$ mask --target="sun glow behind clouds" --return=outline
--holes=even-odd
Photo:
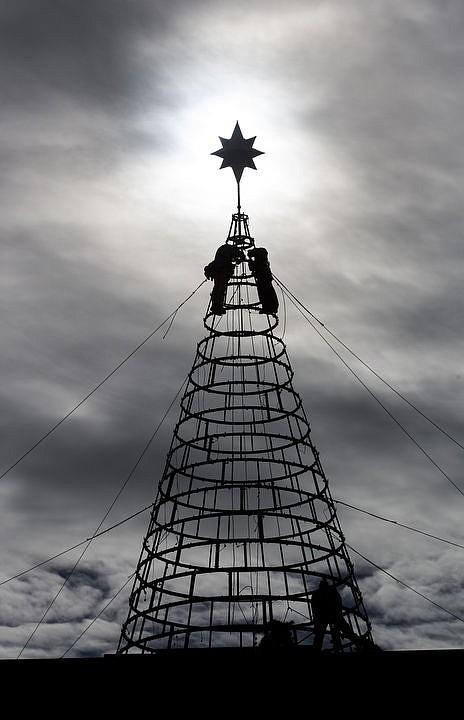
[[[188,167],[185,166],[187,183],[193,183],[211,203],[219,203],[225,196],[235,198],[236,183],[231,168],[226,168],[218,175],[222,162],[220,158],[211,154],[222,147],[220,137],[228,139],[232,134],[237,121],[246,139],[257,137],[252,147],[265,153],[255,159],[255,164],[260,176],[261,193],[263,189],[262,184],[268,174],[266,148],[271,142],[269,135],[273,129],[266,117],[268,109],[264,100],[256,101],[255,93],[251,91],[243,91],[239,93],[228,92],[206,97],[200,101],[191,101],[180,114],[178,120],[181,133],[179,140],[179,151],[184,159],[188,158]],[[251,195],[257,179],[255,170],[246,168],[242,180],[242,186],[246,184],[247,192]]]
[[[264,153],[255,162],[257,170],[246,169],[241,183],[242,199],[255,209],[258,204],[275,205],[285,200],[296,202],[313,195],[333,171],[334,165],[327,156],[326,140],[311,123],[311,108],[318,109],[326,97],[310,71],[301,85],[293,71],[281,74],[281,56],[290,46],[308,41],[313,21],[322,13],[292,5],[283,12],[281,6],[255,10],[246,7],[247,22],[243,24],[244,2],[230,7],[208,7],[208,11],[196,8],[192,18],[189,10],[175,18],[176,34],[154,44],[149,38],[139,48],[146,64],[162,70],[157,80],[170,101],[163,109],[158,104],[144,107],[144,125],[150,116],[148,125],[163,142],[155,147],[152,157],[144,157],[141,168],[146,190],[151,199],[166,206],[182,205],[186,213],[204,213],[207,207],[215,207],[220,214],[235,202],[236,182],[230,169],[219,172],[221,161],[210,154],[221,147],[219,137],[231,138],[237,120],[246,139],[256,136],[254,147]],[[272,50],[266,56],[257,51],[264,36],[272,43]],[[192,23],[202,30],[192,40]],[[302,198],[294,198],[297,186]],[[241,28],[239,33],[233,32],[236,26]]]
[[[210,154],[222,147],[220,137],[230,139],[237,121],[246,140],[256,136],[253,148],[264,153],[254,159],[257,170],[246,168],[241,182],[242,198],[248,206],[269,205],[269,198],[274,198],[274,204],[294,194],[296,178],[306,197],[317,191],[322,179],[333,166],[327,157],[328,149],[309,125],[303,129],[290,126],[292,114],[287,114],[284,95],[279,99],[278,91],[249,87],[238,92],[233,91],[207,96],[200,100],[189,96],[183,109],[173,117],[175,141],[167,166],[163,171],[164,183],[169,176],[170,197],[181,196],[185,202],[193,195],[200,209],[202,205],[215,206],[220,213],[224,207],[228,211],[236,196],[236,183],[231,168],[221,169],[221,159]]]
[[[149,210],[155,206],[168,209],[173,218],[179,215],[180,206],[185,217],[202,218],[212,209],[221,217],[235,208],[236,184],[231,168],[220,169],[221,161],[210,154],[221,147],[219,137],[230,138],[237,120],[246,139],[256,136],[254,147],[264,153],[256,159],[256,170],[246,169],[241,183],[242,209],[245,213],[265,208],[268,216],[277,216],[282,203],[289,202],[298,214],[302,206],[318,197],[322,201],[333,191],[346,197],[346,181],[349,171],[333,153],[320,119],[326,110],[326,89],[315,70],[319,65],[318,45],[337,27],[339,13],[331,6],[289,2],[283,10],[281,3],[271,2],[252,7],[242,0],[230,5],[208,3],[200,8],[193,4],[171,18],[175,31],[155,39],[147,35],[137,48],[145,66],[155,69],[148,85],[155,99],[161,87],[166,103],[150,102],[149,92],[139,120],[148,134],[153,133],[154,147],[130,169],[130,181],[136,182],[138,197]],[[308,48],[314,63],[307,64],[303,80],[299,72],[301,51]],[[282,60],[289,52],[294,61],[290,66],[282,66]],[[269,50],[261,52],[264,40]]]

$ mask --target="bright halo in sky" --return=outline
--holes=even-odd
[[[166,168],[167,174],[176,176],[179,189],[185,197],[189,197],[192,188],[217,206],[231,206],[236,201],[236,182],[231,168],[221,168],[221,158],[210,154],[223,147],[219,137],[230,138],[237,122],[245,139],[256,137],[252,147],[264,153],[253,159],[257,170],[245,168],[240,185],[243,210],[274,197],[277,202],[279,198],[295,193],[296,186],[295,179],[310,192],[320,178],[324,167],[328,168],[323,147],[317,136],[311,137],[310,127],[306,133],[290,126],[288,118],[281,108],[285,106],[276,102],[276,94],[264,89],[249,88],[247,92],[216,94],[201,101],[189,103],[175,118],[175,148],[170,160],[178,169]],[[307,162],[308,152],[311,160]]]
[[[236,183],[231,167],[220,170],[222,162],[221,158],[210,154],[223,147],[219,137],[230,139],[237,121],[245,139],[256,137],[252,147],[265,153],[255,158],[255,164],[260,177],[256,177],[257,171],[246,167],[240,185],[250,193],[259,178],[261,190],[264,191],[265,176],[269,177],[269,169],[266,165],[266,151],[270,144],[275,144],[271,139],[272,128],[266,117],[266,108],[258,106],[252,92],[250,95],[239,95],[223,94],[214,96],[188,106],[178,117],[180,133],[178,137],[178,149],[184,159],[189,157],[189,166],[184,168],[186,183],[193,183],[205,193],[211,201],[220,202],[221,198],[229,196],[231,201],[235,201]]]
[[[155,127],[153,151],[138,158],[128,172],[128,185],[137,189],[137,196],[150,214],[162,206],[176,221],[199,222],[205,211],[212,211],[224,222],[237,207],[237,184],[231,167],[221,169],[221,158],[211,154],[222,147],[220,137],[230,139],[237,121],[245,139],[254,138],[253,148],[263,153],[254,159],[256,169],[245,168],[240,185],[242,211],[256,216],[259,209],[269,217],[284,200],[300,207],[342,189],[346,196],[346,171],[323,136],[318,135],[309,118],[307,125],[295,125],[298,113],[288,113],[289,101],[286,90],[272,85],[264,86],[249,82],[244,89],[233,82],[226,92],[212,92],[209,81],[202,98],[192,92],[184,93],[183,100],[176,108],[161,112],[157,109],[141,118],[142,129],[151,133]]]

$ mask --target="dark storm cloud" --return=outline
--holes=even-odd
[[[463,223],[461,210],[464,197],[459,179],[464,169],[463,145],[464,105],[458,68],[464,60],[464,50],[456,44],[455,31],[464,24],[463,6],[454,2],[441,7],[433,3],[412,3],[407,6],[389,5],[380,15],[376,6],[349,7],[346,16],[347,25],[339,33],[336,52],[328,66],[321,96],[302,119],[309,133],[318,133],[329,141],[337,162],[353,182],[347,193],[334,191],[332,211],[336,229],[326,240],[333,251],[335,277],[338,259],[353,251],[357,267],[343,259],[348,273],[362,281],[361,293],[370,282],[370,302],[390,312],[396,303],[403,308],[397,319],[420,337],[421,328],[426,324],[434,338],[444,324],[458,329],[463,302],[458,289],[462,252]],[[317,47],[314,51],[314,84],[318,82],[320,64],[327,61]],[[339,293],[343,288],[343,278],[338,277]],[[355,53],[352,45],[354,32],[357,38]],[[347,299],[356,300],[352,292]]]
[[[338,35],[338,50],[329,69],[329,83],[324,85],[324,101],[307,119],[309,124],[330,135],[332,142],[338,142],[337,152],[343,153],[343,148],[354,159],[353,172],[371,170],[365,178],[369,182],[394,180],[389,189],[404,189],[400,182],[413,178],[420,183],[419,168],[447,168],[447,176],[461,167],[450,140],[462,140],[462,124],[457,121],[462,116],[464,105],[460,87],[459,58],[463,60],[464,50],[455,40],[464,22],[462,3],[449,3],[444,7],[432,2],[419,2],[401,6],[396,3],[384,6],[381,14],[375,4],[350,5],[345,18],[347,24]],[[330,112],[331,104],[343,107],[343,112]],[[356,32],[356,52],[351,46]]]
[[[98,0],[85,8],[78,0],[52,1],[21,0],[17,3],[2,3],[0,9],[0,88],[2,104],[0,160],[4,171],[0,181],[1,199],[6,225],[9,217],[38,221],[41,211],[51,211],[53,206],[43,198],[55,196],[54,216],[58,215],[64,197],[78,197],[83,211],[89,216],[89,200],[100,195],[94,193],[96,182],[114,168],[122,167],[129,157],[136,158],[165,147],[169,140],[153,119],[147,127],[132,125],[129,119],[153,107],[168,108],[176,105],[175,94],[162,74],[172,61],[169,48],[155,52],[147,59],[144,44],[157,49],[160,38],[168,33],[171,21],[182,4],[167,2],[129,2],[125,0]]]
[[[153,300],[141,296],[137,286],[132,293],[117,267],[103,266],[97,262],[92,238],[72,226],[47,226],[30,233],[20,231],[13,233],[5,248],[4,281],[11,286],[3,302],[2,329],[4,348],[1,358],[2,378],[2,473],[26,453],[133,351],[173,309],[164,310],[163,305],[170,302],[155,294]],[[182,328],[189,316],[178,317],[165,339],[166,326],[132,357],[93,395],[2,479],[12,489],[4,505],[7,511],[24,519],[35,536],[30,517],[53,517],[54,528],[79,526],[83,519],[82,508],[90,506],[85,515],[85,533],[91,532],[115,497],[168,408],[184,378],[192,358],[185,358]],[[112,515],[121,517],[128,508],[132,511],[152,499],[170,442],[170,432],[166,422],[156,433],[156,442],[150,449],[150,465],[140,465]],[[169,422],[174,423],[176,408],[169,414]]]
[[[0,2],[0,80],[2,92],[2,240],[1,387],[2,471],[30,447],[150,333],[202,279],[202,268],[230,220],[219,218],[220,237],[215,237],[208,222],[222,211],[182,175],[192,162],[192,132],[182,156],[171,157],[173,142],[184,143],[187,123],[173,111],[190,109],[208,91],[225,92],[229,83],[260,88],[255,103],[285,145],[272,194],[256,207],[257,242],[274,243],[273,270],[350,347],[456,437],[463,439],[461,358],[463,197],[460,179],[463,171],[462,4],[448,2],[444,11],[434,3],[265,2],[207,3],[98,0],[91,2]],[[105,514],[188,372],[204,329],[201,321],[210,291],[209,285],[176,319],[165,339],[163,330],[1,481],[4,572],[13,574],[90,535]],[[288,304],[288,352],[334,497],[461,539],[461,497]],[[95,541],[51,615],[27,650],[31,656],[56,656],[64,652],[134,571],[147,521],[146,514]],[[454,610],[463,591],[456,578],[462,577],[460,551],[421,545],[413,534],[339,505],[342,526],[350,544],[369,559]],[[456,646],[455,622],[353,552],[357,575],[381,644],[393,648]],[[2,654],[14,658],[73,564],[70,557],[1,587]],[[415,414],[328,336],[391,411],[459,484],[461,451]],[[177,402],[105,524],[134,512],[153,499],[178,413]],[[128,594],[120,596],[71,653],[82,656],[114,651]],[[259,180],[264,183],[275,158],[275,147],[256,144],[269,155]],[[324,150],[311,195],[306,186],[321,146]],[[302,173],[294,172],[291,159],[303,157]],[[258,105],[267,87],[273,106]],[[236,116],[218,134],[231,132]],[[152,162],[146,174],[138,172],[146,160]],[[217,147],[214,136],[204,155]],[[250,28],[250,16],[261,22]]]
[[[66,378],[72,388],[99,378],[95,373],[109,370],[173,310],[172,300],[164,294],[164,284],[169,282],[168,278],[160,278],[156,291],[146,295],[141,284],[131,277],[116,255],[99,246],[99,239],[91,227],[55,223],[24,230],[12,231],[3,244],[3,254],[5,274],[2,281],[5,292],[2,317],[4,337],[10,337],[25,344],[20,363],[50,374],[55,373],[58,380]],[[160,342],[160,352],[167,351],[171,342],[180,342],[176,337],[177,328],[189,319],[177,320],[167,342]],[[7,371],[11,348],[7,345],[2,360]],[[147,353],[154,341],[138,354],[138,358]],[[121,325],[127,325],[127,329],[121,334]],[[178,357],[173,350],[173,361]],[[167,331],[165,327],[159,337]]]
[[[67,121],[65,116],[62,125],[57,117],[49,126],[50,137],[35,145],[26,140],[23,133],[19,133],[13,129],[6,133],[11,144],[6,143],[0,147],[0,160],[4,172],[0,181],[0,190],[7,194],[12,184],[45,176],[49,178],[65,177],[68,184],[78,180],[94,182],[97,176],[103,176],[117,166],[123,164],[128,156],[136,157],[153,151],[156,141],[153,133],[139,129],[122,128],[116,123],[96,123],[92,129],[85,133],[66,125]],[[54,144],[53,129],[60,135],[68,136],[65,145],[59,141]],[[30,139],[36,133],[37,128],[32,121],[28,130]]]
[[[168,31],[171,14],[176,12],[179,3],[159,0],[155,3],[146,1],[134,3],[124,0],[96,0],[85,7],[77,0],[19,0],[14,3],[2,2],[0,10],[0,47],[1,85],[3,89],[3,101],[18,106],[33,106],[48,101],[50,95],[57,95],[64,101],[69,98],[87,105],[104,106],[108,111],[123,102],[135,100],[145,76],[143,61],[136,51],[138,42],[143,38],[152,40]],[[156,78],[157,68],[151,67],[152,77]]]

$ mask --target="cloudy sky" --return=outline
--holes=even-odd
[[[238,122],[246,138],[256,136],[257,170],[246,170],[242,182],[242,206],[257,244],[268,247],[273,273],[312,314],[304,317],[281,291],[280,327],[330,485],[378,645],[389,650],[461,648],[464,643],[463,317],[464,167],[464,4],[459,0],[173,0],[0,0],[1,307],[0,658],[74,657],[115,652],[148,515],[177,416],[176,400],[204,331],[202,322],[211,286],[204,283],[173,318],[153,333],[203,281],[203,268],[226,237],[235,204],[234,174],[211,155]],[[85,539],[115,525],[90,544]]]

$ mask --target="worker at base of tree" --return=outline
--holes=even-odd
[[[313,648],[319,652],[322,648],[323,641],[327,628],[329,628],[335,650],[342,651],[342,637],[346,638],[355,644],[358,649],[380,649],[369,640],[356,634],[344,617],[342,599],[335,585],[330,585],[326,578],[322,578],[318,588],[311,595],[311,605],[314,627],[314,635]]]

